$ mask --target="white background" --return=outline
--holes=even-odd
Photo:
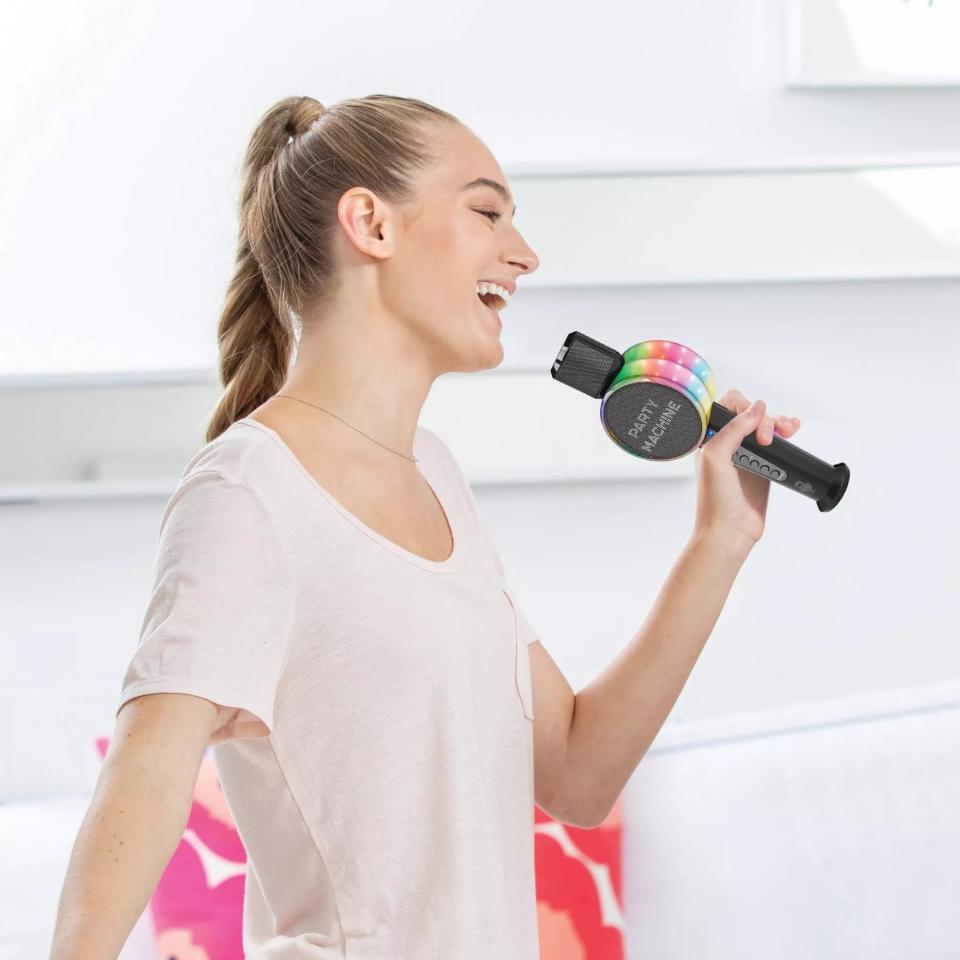
[[[960,280],[892,277],[857,281],[682,284],[537,292],[504,314],[504,371],[545,369],[567,331],[577,328],[620,348],[653,336],[679,340],[707,355],[722,391],[733,386],[804,422],[796,442],[825,460],[848,462],[853,476],[845,499],[830,515],[784,490],[772,490],[767,532],[744,568],[664,732],[663,746],[680,723],[698,725],[685,750],[649,754],[628,786],[624,811],[626,955],[637,958],[948,957],[960,952],[960,930],[946,907],[959,901],[956,810],[959,798],[956,682],[960,680],[955,426]],[[0,154],[0,373],[212,370],[216,319],[234,254],[233,208],[239,159],[256,119],[276,98],[303,92],[325,102],[381,91],[419,97],[456,113],[491,147],[509,177],[553,165],[661,170],[955,162],[960,155],[960,89],[786,90],[782,10],[766,0],[724,0],[715,3],[411,5],[60,4],[13,4],[0,51],[4,150]],[[0,506],[0,710],[8,732],[0,759],[0,799],[28,803],[91,791],[99,768],[92,737],[110,733],[123,670],[136,641],[151,584],[162,497]],[[597,675],[640,628],[692,525],[696,490],[690,477],[558,483],[546,472],[523,483],[479,484],[476,493],[528,617],[576,691]],[[35,395],[23,391],[4,398],[5,432],[15,434]],[[855,700],[863,736],[832,738],[833,717]],[[697,746],[734,719],[750,749]],[[801,707],[815,735],[763,736]],[[489,436],[527,428],[522,415],[488,423]],[[860,778],[848,788],[832,789],[851,768]],[[823,880],[844,876],[844,897]],[[59,430],[71,433],[70,409],[63,409]]]

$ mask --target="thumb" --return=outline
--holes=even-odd
[[[766,409],[765,400],[756,400],[721,428],[710,441],[710,446],[720,455],[726,459],[732,458],[734,454],[741,445],[744,438],[754,431],[761,422],[765,414]]]

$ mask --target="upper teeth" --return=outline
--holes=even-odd
[[[497,284],[485,281],[481,281],[476,284],[476,294],[493,293],[498,294],[505,302],[509,301],[510,295],[509,291]]]

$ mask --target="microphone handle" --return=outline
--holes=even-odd
[[[775,434],[770,445],[759,444],[754,431],[744,438],[731,460],[735,466],[771,480],[786,488],[802,494],[816,501],[820,512],[828,512],[840,501],[848,485],[850,472],[845,463],[829,464]],[[711,407],[704,443],[737,415],[715,401]]]

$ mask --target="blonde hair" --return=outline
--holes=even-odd
[[[239,233],[236,263],[218,325],[219,375],[224,392],[206,426],[207,443],[279,391],[288,375],[294,344],[294,324],[334,294],[336,281],[333,242],[340,196],[354,185],[368,188],[386,201],[403,205],[415,202],[414,174],[438,160],[430,151],[429,122],[460,122],[451,114],[417,99],[374,94],[340,101],[328,109],[312,97],[289,97],[276,102],[260,119],[246,148],[239,205]]]

